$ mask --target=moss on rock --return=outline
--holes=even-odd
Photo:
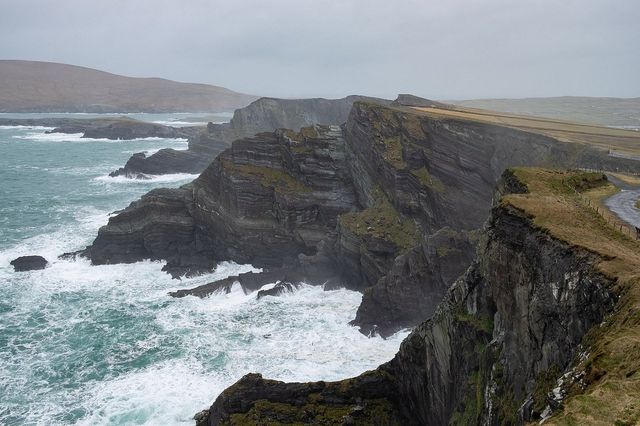
[[[361,211],[349,213],[340,216],[340,224],[354,234],[360,237],[371,237],[391,241],[399,248],[405,250],[413,247],[419,243],[418,229],[412,220],[403,218],[400,215],[385,195],[380,191],[376,191],[374,198],[374,206]]]
[[[282,191],[292,193],[306,193],[311,192],[311,188],[302,181],[280,169],[244,164],[235,164],[229,161],[225,161],[222,166],[232,173],[236,173],[241,175],[258,181],[263,186],[271,188],[278,191]]]
[[[375,399],[365,400],[360,403],[341,405],[334,405],[317,401],[317,393],[311,394],[305,403],[300,405],[269,401],[264,399],[256,401],[246,413],[240,413],[232,414],[225,425],[256,425],[273,426],[285,424],[298,426],[309,425],[342,425],[346,424],[357,425],[399,425],[392,406],[386,399]],[[311,398],[312,395],[316,395],[316,398]]]
[[[398,169],[402,169],[406,168],[406,164],[403,157],[403,148],[401,140],[401,136],[396,136],[383,139],[384,147],[384,157],[385,161],[391,164],[394,168]]]
[[[445,188],[443,183],[437,178],[433,176],[429,173],[425,167],[415,170],[411,170],[411,174],[417,177],[421,185],[425,187],[429,188],[438,193],[444,192]]]

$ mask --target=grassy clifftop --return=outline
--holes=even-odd
[[[534,224],[569,244],[582,247],[599,255],[598,268],[617,283],[620,299],[615,311],[599,327],[595,327],[585,337],[584,343],[588,348],[588,354],[577,366],[575,376],[580,376],[582,384],[573,384],[562,408],[547,424],[569,425],[598,424],[635,425],[640,419],[640,243],[617,230],[593,209],[586,205],[582,198],[574,192],[573,187],[586,194],[607,191],[615,191],[615,187],[601,175],[594,174],[521,168],[512,170],[516,177],[528,187],[529,193],[507,195],[500,201],[523,211],[532,217]]]
[[[561,141],[587,145],[616,152],[622,155],[629,155],[636,156],[640,155],[640,132],[555,119],[512,114],[486,110],[452,106],[447,108],[431,107],[417,107],[412,109],[433,118],[467,120],[504,126],[545,135]]]
[[[568,96],[564,97],[536,98],[514,99],[481,99],[457,101],[450,102],[463,107],[488,109],[502,112],[570,120],[610,126],[640,126],[640,98],[620,98],[580,97]]]

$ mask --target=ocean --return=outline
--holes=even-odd
[[[195,175],[168,175],[146,180],[107,177],[108,173],[122,166],[133,152],[151,152],[167,147],[186,150],[187,140],[158,138],[126,141],[84,139],[77,135],[45,134],[46,127],[0,127],[0,368],[0,424],[158,425],[193,424],[192,415],[209,406],[220,392],[248,372],[258,372],[269,378],[291,381],[335,380],[354,376],[392,358],[407,332],[399,333],[388,339],[368,338],[349,325],[362,298],[361,293],[345,290],[323,291],[321,287],[305,286],[293,294],[256,300],[256,293],[246,295],[236,286],[229,295],[214,295],[206,299],[168,297],[167,293],[255,269],[250,265],[222,262],[212,274],[177,281],[161,271],[162,263],[148,261],[127,265],[91,266],[87,260],[58,260],[57,255],[88,246],[109,216],[155,187],[176,187],[192,180]],[[45,270],[15,273],[9,263],[13,258],[31,254],[43,255],[50,263]],[[129,114],[147,121],[188,125],[194,120],[181,114]],[[52,114],[19,114],[23,117],[40,117]],[[65,114],[70,117],[89,117],[85,114]]]

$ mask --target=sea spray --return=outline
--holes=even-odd
[[[362,295],[345,290],[328,290],[304,285],[295,293],[257,300],[256,293],[245,294],[237,284],[229,294],[218,294],[205,299],[190,297],[175,300],[166,293],[253,270],[252,266],[223,262],[212,274],[175,281],[162,271],[162,263],[147,261],[126,265],[91,266],[87,259],[61,260],[56,255],[80,249],[89,244],[113,211],[123,208],[153,187],[178,186],[190,181],[195,175],[172,175],[146,180],[107,178],[108,172],[128,159],[128,152],[185,145],[179,140],[100,141],[55,140],[45,137],[27,137],[34,129],[0,129],[0,177],[3,183],[0,236],[0,390],[0,424],[192,424],[191,415],[210,404],[218,393],[248,372],[259,372],[270,378],[286,380],[334,380],[358,374],[392,358],[406,332],[387,339],[368,339],[347,323],[354,317]],[[26,254],[41,254],[51,262],[45,270],[15,273],[8,263],[14,258]]]

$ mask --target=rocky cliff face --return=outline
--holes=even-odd
[[[340,125],[345,122],[353,103],[359,100],[369,100],[384,104],[389,101],[358,96],[349,96],[345,98],[333,100],[319,98],[307,99],[289,99],[261,98],[242,108],[236,110],[233,117],[229,123],[208,125],[207,129],[189,139],[189,147],[185,152],[171,149],[164,149],[148,157],[141,153],[134,154],[124,167],[112,172],[112,176],[124,175],[130,177],[136,177],[140,174],[201,173],[220,152],[229,147],[232,141],[253,136],[262,132],[272,132],[280,127],[297,131],[301,128],[315,124],[330,125]]]
[[[131,262],[147,258],[167,260],[167,270],[176,276],[212,269],[219,260],[232,260],[265,268],[263,274],[247,274],[174,294],[203,296],[227,289],[236,278],[250,291],[277,279],[293,284],[302,281],[340,285],[365,292],[355,323],[366,333],[388,334],[431,317],[412,332],[394,360],[361,377],[343,382],[290,385],[249,376],[221,395],[208,413],[198,417],[205,424],[224,424],[266,418],[276,422],[299,422],[383,424],[516,424],[545,415],[558,404],[547,394],[558,378],[575,363],[584,334],[612,311],[619,293],[612,274],[603,273],[600,264],[610,256],[585,245],[579,219],[597,224],[592,213],[579,210],[579,200],[568,199],[567,183],[582,177],[558,172],[541,172],[528,180],[511,171],[500,176],[503,169],[515,165],[595,167],[637,171],[637,162],[608,156],[607,151],[584,144],[563,142],[545,135],[484,122],[423,114],[411,108],[356,102],[344,126],[313,126],[296,131],[280,130],[234,141],[195,181],[176,190],[154,190],[110,220],[86,252],[94,263]],[[570,218],[552,230],[543,226],[556,217]],[[474,232],[492,212],[479,240]],[[600,229],[599,241],[610,241],[610,231]],[[476,240],[480,242],[475,260],[469,265]],[[450,289],[446,290],[457,275],[464,273]]]
[[[435,306],[455,277],[465,271],[473,254],[473,241],[468,232],[481,226],[489,211],[493,189],[501,170],[512,165],[590,165],[595,161],[614,167],[638,168],[636,162],[608,157],[606,153],[587,146],[560,142],[550,137],[491,124],[429,117],[406,108],[356,102],[345,126],[316,126],[296,132],[281,130],[235,141],[192,183],[176,190],[153,191],[109,221],[86,253],[95,264],[136,261],[147,258],[168,260],[167,270],[175,275],[210,270],[220,260],[232,260],[264,267],[273,275],[277,269],[291,280],[340,285],[366,292],[355,322],[365,334],[375,331],[385,335],[416,324],[433,313]],[[204,296],[225,283],[215,283],[210,286],[180,293]],[[250,289],[262,282],[257,277],[244,277]]]
[[[101,231],[88,253],[94,263],[132,262],[146,258],[161,258],[169,260],[168,268],[178,274],[212,268],[216,262],[225,259],[268,267],[280,267],[284,260],[296,258],[300,254],[315,254],[318,243],[336,227],[338,216],[356,207],[357,203],[345,162],[345,145],[340,127],[315,126],[298,133],[286,130],[261,134],[234,142],[231,148],[220,155],[194,182],[179,189],[153,191],[115,217]]]
[[[476,238],[475,233],[458,232],[446,227],[427,237],[424,242],[395,258],[390,270],[373,286],[364,291],[363,299],[352,324],[360,326],[360,331],[366,334],[374,333],[384,336],[389,336],[401,328],[414,326],[430,316],[443,298],[451,284],[460,276],[472,261]]]
[[[481,236],[476,257],[468,271],[451,287],[431,319],[418,326],[403,343],[396,357],[376,370],[345,381],[330,383],[289,384],[263,379],[258,375],[249,375],[222,393],[209,410],[199,414],[197,418],[200,425],[236,424],[253,419],[291,423],[303,421],[322,424],[405,424],[428,425],[464,424],[521,424],[549,413],[552,399],[548,395],[559,377],[580,359],[580,352],[590,349],[580,344],[587,331],[600,323],[616,304],[615,280],[604,275],[598,267],[599,255],[558,239],[534,223],[534,217],[501,198],[508,193],[528,192],[526,184],[508,171]]]

